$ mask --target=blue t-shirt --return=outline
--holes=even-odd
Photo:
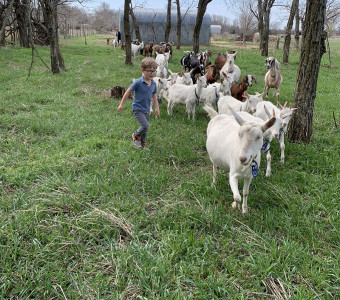
[[[142,77],[134,81],[132,85],[130,86],[130,90],[134,91],[134,100],[132,106],[132,110],[135,111],[137,110],[145,112],[149,112],[150,110],[150,105],[153,93],[155,95],[157,91],[156,84],[152,78],[150,87],[145,81],[143,77],[142,75]]]

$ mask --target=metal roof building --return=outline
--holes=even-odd
[[[140,8],[138,9],[134,9],[134,13],[138,24],[142,40],[146,43],[150,40],[152,40],[157,43],[164,41],[167,16],[167,9],[148,9]],[[193,44],[193,35],[197,12],[187,13],[187,14],[182,21],[181,34],[181,44],[186,45]],[[211,26],[211,19],[209,14],[205,14],[202,21],[199,39],[200,44],[210,44]],[[177,42],[177,10],[171,10],[171,29],[169,39],[170,41]],[[122,41],[125,41],[124,26],[124,11],[120,9],[119,16],[119,25],[122,36]],[[130,23],[132,36],[132,40],[136,38],[131,17],[130,15]]]
[[[211,35],[217,35],[221,34],[222,26],[220,25],[211,25]]]

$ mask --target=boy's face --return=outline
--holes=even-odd
[[[150,80],[154,77],[155,73],[156,70],[154,68],[150,67],[151,68],[143,69],[143,68],[141,69],[143,74],[144,79],[149,80]]]

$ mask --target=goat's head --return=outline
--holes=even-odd
[[[275,58],[273,57],[268,57],[267,59],[266,57],[265,64],[267,68],[268,69],[269,69],[275,65]]]
[[[247,110],[253,113],[257,112],[256,111],[256,107],[259,101],[263,101],[263,97],[262,99],[263,94],[256,93],[255,95],[249,95],[245,90],[244,95],[246,99],[248,109]]]
[[[240,163],[245,166],[248,166],[256,156],[262,147],[263,141],[263,134],[268,128],[272,127],[275,122],[276,118],[274,117],[265,122],[261,124],[252,122],[247,122],[243,119],[232,109],[231,110],[235,118],[235,119],[241,127],[239,128],[238,133],[239,138],[241,146],[239,156]]]
[[[283,107],[278,101],[278,105],[277,105],[280,110],[280,119],[281,117],[283,121],[282,126],[283,129],[286,129],[293,113],[294,111],[298,109],[299,108],[292,108],[291,102],[288,108],[287,106],[287,102],[286,101]]]

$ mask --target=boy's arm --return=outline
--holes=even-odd
[[[152,96],[153,104],[154,102],[155,114],[156,116],[160,116],[159,106],[157,96],[157,94],[153,94]]]
[[[131,92],[130,88],[128,88],[124,94],[120,103],[118,107],[118,111],[122,111],[124,106],[125,101],[126,101],[129,96]]]

